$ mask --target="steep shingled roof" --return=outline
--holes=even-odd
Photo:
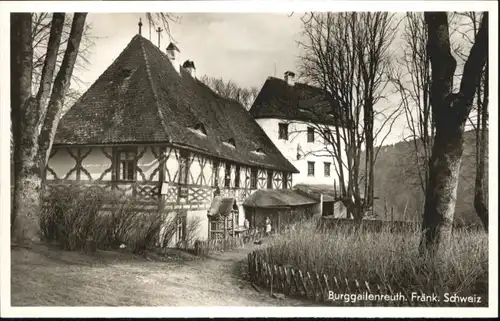
[[[169,142],[180,147],[193,149],[209,155],[243,164],[285,171],[298,172],[296,168],[283,156],[243,106],[235,101],[222,98],[182,68],[179,74],[166,55],[152,43],[140,35],[136,35],[117,58],[61,119],[56,134],[54,145],[77,145]],[[201,135],[193,129],[201,124],[206,131],[207,135]],[[234,140],[236,149],[222,142],[230,139]],[[264,151],[264,155],[253,153],[260,148]]]
[[[340,118],[332,116],[332,109],[325,95],[324,91],[320,88],[297,82],[292,86],[287,84],[285,80],[273,77],[268,77],[250,109],[250,113],[255,119],[262,118],[275,118],[289,120],[329,124],[333,124]]]

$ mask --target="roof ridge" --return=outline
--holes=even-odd
[[[148,60],[145,50],[143,42],[141,38],[139,39],[140,41],[140,45],[143,57],[145,62],[146,68],[146,72],[149,84],[150,84],[150,90],[152,91],[156,105],[156,109],[160,119],[162,126],[167,137],[168,141],[171,141],[171,138],[167,129],[167,124],[166,126],[165,118],[161,110],[159,103],[158,95],[155,88],[151,74],[150,66]]]
[[[312,88],[318,90],[324,91],[324,89],[318,86],[309,84],[307,83],[296,81],[295,82],[294,86],[300,85],[298,86],[304,86]],[[275,76],[269,76],[268,75],[267,80],[278,80],[281,82],[286,83],[286,80],[283,79]]]

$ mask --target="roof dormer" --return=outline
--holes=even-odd
[[[195,133],[199,135],[206,136],[207,136],[207,132],[204,125],[202,123],[198,123],[192,127],[188,127],[188,129]]]
[[[266,155],[263,149],[262,148],[258,148],[254,150],[251,152],[259,156],[264,156]]]
[[[236,146],[235,144],[235,140],[233,138],[229,138],[228,140],[223,141],[223,144],[231,148],[235,148]]]
[[[124,68],[121,70],[121,74],[123,78],[127,78],[131,76],[132,72],[132,69],[128,68]]]

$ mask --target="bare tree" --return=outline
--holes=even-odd
[[[332,121],[329,125],[319,120],[313,125],[325,143],[325,150],[333,157],[343,201],[352,217],[360,222],[368,208],[373,206],[373,193],[374,173],[373,169],[377,154],[374,147],[375,138],[379,135],[386,124],[392,125],[397,111],[375,110],[375,106],[383,98],[388,82],[387,72],[389,68],[391,59],[389,47],[394,38],[396,29],[392,14],[379,12],[375,13],[310,13],[303,17],[303,32],[305,40],[299,43],[303,51],[300,60],[300,72],[310,83],[324,89],[324,100],[328,102],[325,106],[314,106],[307,111],[320,117],[329,114]],[[383,116],[382,125],[375,131],[374,125],[376,116]],[[361,158],[363,146],[365,150],[364,178]]]
[[[486,166],[488,143],[488,122],[489,114],[488,110],[489,96],[489,81],[488,62],[486,62],[484,72],[482,79],[483,87],[482,96],[481,93],[481,84],[478,85],[478,93],[477,98],[478,104],[476,134],[476,172],[475,183],[474,206],[477,213],[483,224],[484,229],[488,232],[489,214],[487,204],[487,199],[485,190],[486,186],[485,181],[487,182],[486,171]]]
[[[48,17],[42,14],[20,13],[11,13],[11,128],[12,132],[14,192],[12,213],[12,239],[19,241],[33,241],[39,238],[39,226],[38,217],[41,199],[42,181],[57,127],[64,108],[77,60],[81,53],[80,48],[86,25],[86,13],[74,13],[70,24],[68,25],[66,13],[53,13],[48,24]],[[165,25],[168,21],[170,14],[156,13]],[[157,17],[150,14],[149,19]]]
[[[33,59],[34,55],[33,44],[33,16],[29,13],[12,13],[11,18],[11,97],[11,111],[14,146],[14,175],[15,179],[13,211],[14,215],[13,234],[19,241],[23,239],[33,240],[38,238],[38,222],[37,217],[40,206],[40,200],[43,175],[63,105],[65,96],[69,86],[85,25],[86,13],[75,13],[72,20],[72,24],[63,59],[59,70],[54,78],[58,54],[60,47],[64,24],[66,17],[64,13],[53,13],[46,52],[36,95],[32,95],[33,74],[34,66]]]
[[[431,74],[430,73],[430,58],[427,49],[427,41],[428,37],[424,17],[422,13],[407,13],[405,18],[402,36],[404,43],[402,49],[402,55],[398,60],[399,68],[397,68],[392,80],[401,97],[401,106],[403,107],[407,126],[411,134],[404,139],[411,145],[413,154],[411,156],[416,165],[412,170],[415,170],[418,178],[421,189],[424,194],[429,180],[429,160],[431,153],[435,128],[431,112],[430,95]]]
[[[487,148],[488,118],[489,86],[488,64],[487,59],[485,65],[481,72],[481,76],[478,80],[476,94],[468,120],[475,133],[476,143],[475,157],[476,167],[476,173],[474,185],[474,207],[486,231],[488,230],[488,216],[487,199],[485,196],[485,191]],[[454,30],[461,36],[462,42],[460,46],[455,46],[454,51],[460,63],[465,64],[467,57],[466,53],[473,45],[477,36],[480,26],[481,18],[481,14],[476,12],[461,12],[454,15],[458,17]]]
[[[420,254],[430,253],[432,256],[441,245],[446,247],[451,235],[456,199],[458,180],[463,149],[463,134],[465,125],[471,110],[478,83],[487,58],[488,50],[488,13],[484,13],[476,38],[464,67],[458,94],[453,92],[453,82],[457,63],[451,52],[449,25],[447,12],[425,12],[425,21],[427,26],[428,38],[427,48],[430,56],[431,66],[431,88],[430,97],[432,109],[432,115],[435,122],[436,130],[429,168],[429,183],[427,188],[422,227],[423,231],[420,247]]]
[[[33,64],[33,87],[35,92],[39,84],[46,54],[47,54],[47,45],[50,33],[52,18],[52,13],[33,13],[32,24],[32,28]],[[98,37],[91,35],[91,27],[89,23],[85,23],[81,42],[77,59],[74,68],[76,72],[86,71],[89,63],[88,57]],[[65,19],[63,26],[61,37],[61,44],[57,53],[56,70],[59,70],[64,54],[64,50],[70,35],[71,27],[71,19]],[[72,78],[72,82],[80,85],[84,83],[74,72]]]
[[[212,89],[216,93],[222,97],[235,100],[241,104],[248,110],[250,109],[253,103],[259,92],[258,87],[243,88],[231,80],[226,81],[221,77],[211,77],[204,75],[200,80]]]

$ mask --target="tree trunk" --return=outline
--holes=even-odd
[[[450,133],[441,131],[437,131],[432,151],[431,161],[429,169],[429,184],[426,190],[426,196],[422,227],[423,233],[420,245],[420,251],[422,254],[427,250],[431,250],[431,254],[441,245],[445,247],[451,236],[457,193],[458,180],[463,150],[463,126],[458,126]]]
[[[33,173],[31,169],[25,168],[23,172],[17,174],[14,199],[16,211],[16,217],[13,231],[14,239],[19,243],[25,240],[36,241],[40,240],[39,229],[39,222],[38,215],[41,205],[41,192],[42,180],[40,175]]]
[[[30,157],[22,149],[28,140],[26,136],[26,125],[24,125],[25,115],[32,102],[31,96],[32,74],[32,58],[33,54],[31,30],[31,13],[11,13],[11,117],[13,141],[13,150],[14,198],[12,206],[12,221],[11,230],[15,239],[22,238],[24,234],[29,235],[33,234],[33,226],[37,226],[33,220],[33,216],[27,209],[34,206],[23,207],[23,200],[19,195],[27,195],[30,193],[23,193],[22,188],[29,185],[31,175],[29,170],[23,166],[23,161]],[[24,233],[21,224],[29,224],[26,233]],[[18,182],[18,180],[24,172],[26,179]],[[17,235],[18,232],[22,234]]]
[[[487,137],[488,117],[489,88],[488,69],[488,64],[486,64],[485,69],[484,94],[484,98],[478,109],[478,113],[480,113],[481,122],[477,128],[479,132],[476,143],[479,144],[477,151],[477,162],[475,184],[474,206],[486,232],[488,232],[488,224],[489,222],[488,217],[489,213],[486,204],[485,192],[484,192],[486,176],[485,170],[486,164]]]
[[[463,152],[463,138],[464,126],[470,112],[480,76],[488,53],[488,13],[484,13],[479,32],[465,64],[460,86],[460,93],[452,94],[454,72],[456,67],[456,62],[450,51],[450,42],[448,20],[446,12],[425,12],[425,19],[429,35],[427,45],[430,55],[432,71],[432,82],[430,95],[433,119],[436,126],[435,130],[436,134],[429,166],[429,183],[427,187],[422,227],[423,232],[419,250],[421,255],[427,254],[434,255],[440,247],[447,248],[451,236],[456,200],[458,182],[461,160]]]
[[[51,92],[51,86],[64,19],[64,14],[54,13],[51,28],[46,57],[43,68],[41,83],[36,99],[32,94],[31,84],[33,67],[32,59],[33,55],[31,27],[31,14],[11,14],[11,56],[16,58],[11,61],[11,114],[13,127],[14,147],[14,194],[12,236],[18,242],[39,240],[39,214],[41,203],[42,181],[55,133],[61,114],[65,96],[68,89],[82,36],[86,17],[86,13],[75,13],[65,53]]]
[[[488,215],[488,209],[486,205],[486,202],[484,194],[484,165],[482,174],[477,173],[475,186],[474,206],[477,213],[481,221],[486,232],[488,232],[488,226],[489,222]]]

